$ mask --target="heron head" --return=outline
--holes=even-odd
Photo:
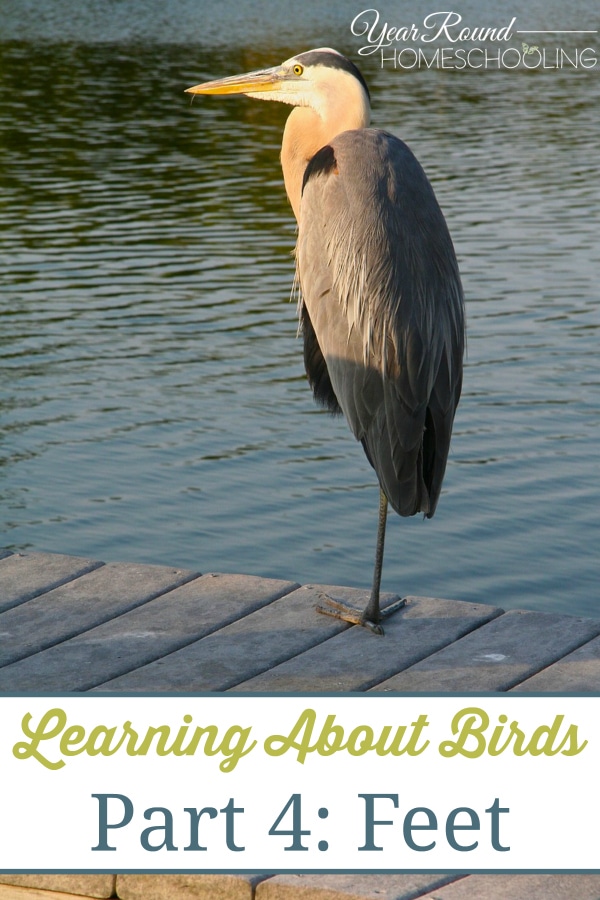
[[[370,97],[367,85],[360,71],[350,60],[331,48],[319,48],[294,56],[277,66],[204,83],[188,88],[187,93],[214,95],[239,94],[262,100],[274,100],[296,106],[310,107],[326,118],[331,107],[338,104],[353,104],[364,108],[365,118],[368,122],[370,107]]]

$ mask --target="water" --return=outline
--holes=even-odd
[[[295,10],[274,3],[112,2],[12,2],[0,7],[0,546],[188,566],[199,571],[233,571],[296,579],[369,586],[376,525],[377,494],[373,473],[345,424],[315,408],[306,384],[291,292],[295,227],[282,187],[278,156],[286,108],[242,99],[189,99],[182,89],[201,80],[270,65],[311,46],[333,45],[357,58],[360,41],[348,31],[358,7],[349,3],[304,3]],[[360,62],[372,88],[375,123],[407,140],[429,173],[453,234],[468,303],[468,362],[443,494],[434,520],[390,518],[384,576],[385,589],[569,613],[598,616],[600,380],[598,344],[599,68],[534,71],[398,71],[370,56]],[[564,3],[529,4],[518,23],[524,28],[598,28],[595,3],[582,1],[566,19]],[[515,14],[508,5],[463,4],[465,22],[501,25]],[[391,25],[422,20],[423,6],[417,3],[378,9]]]

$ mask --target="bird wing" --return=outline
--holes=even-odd
[[[342,409],[355,436],[361,441],[390,504],[403,516],[421,511],[433,515],[443,480],[453,420],[461,389],[464,330],[463,297],[455,254],[444,218],[423,169],[407,146],[390,134],[372,128],[341,133],[310,160],[304,176],[297,247],[297,267],[302,296],[302,312],[307,372],[317,399],[333,410]]]

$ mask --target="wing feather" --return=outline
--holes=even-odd
[[[447,226],[432,189],[419,163],[404,142],[385,132],[369,129],[342,133],[314,157],[306,170],[301,204],[297,251],[297,266],[302,295],[307,372],[317,398],[331,408],[341,407],[356,438],[360,440],[392,506],[403,516],[422,511],[431,517],[437,504],[448,455],[453,420],[461,388],[464,335],[463,297],[457,263]]]

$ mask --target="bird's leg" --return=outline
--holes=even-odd
[[[345,604],[323,595],[322,596],[325,605],[316,607],[318,612],[366,627],[374,633],[381,635],[385,632],[380,623],[380,619],[389,615],[405,605],[406,601],[402,599],[396,601],[382,611],[380,607],[380,587],[382,571],[387,517],[388,499],[380,487],[380,495],[378,527],[374,571],[371,595],[368,603],[362,614]]]
[[[380,487],[378,527],[373,578],[371,594],[368,604],[363,613],[361,624],[378,634],[383,634],[383,630],[380,624],[380,589],[383,561],[387,519],[388,499]]]

